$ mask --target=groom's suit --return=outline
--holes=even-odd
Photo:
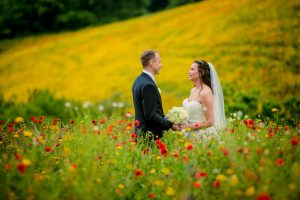
[[[132,89],[133,100],[134,104],[135,112],[135,119],[139,121],[139,126],[135,126],[135,133],[140,134],[140,132],[144,132],[150,131],[156,136],[161,137],[163,130],[167,130],[172,127],[172,123],[166,119],[164,117],[161,98],[159,91],[155,83],[148,74],[143,72],[140,76],[138,76],[134,82]]]

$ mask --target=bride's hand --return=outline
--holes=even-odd
[[[187,128],[187,124],[183,123],[179,125],[179,127],[181,130],[185,130]]]

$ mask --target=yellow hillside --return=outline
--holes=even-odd
[[[211,62],[215,65],[223,85],[232,85],[237,90],[247,91],[253,89],[261,90],[266,98],[273,97],[281,100],[283,96],[300,95],[299,90],[300,77],[299,72],[299,14],[298,9],[300,5],[299,0],[241,0],[237,1],[227,0],[205,1],[154,14],[103,26],[87,28],[79,31],[30,37],[21,40],[5,41],[0,41],[0,92],[8,99],[15,95],[18,100],[26,100],[28,91],[36,88],[40,89],[47,88],[53,91],[55,95],[80,100],[98,101],[118,93],[122,94],[123,99],[131,104],[131,88],[133,80],[142,70],[139,59],[141,52],[146,49],[157,49],[161,54],[163,62],[163,68],[157,78],[164,102],[164,106],[168,108],[179,103],[187,96],[192,85],[187,78],[187,72],[190,65],[195,59],[203,59]]]

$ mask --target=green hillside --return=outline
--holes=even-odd
[[[212,62],[217,70],[223,87],[227,103],[234,104],[237,95],[241,92],[253,92],[258,95],[259,101],[274,99],[282,102],[293,96],[300,96],[299,88],[300,78],[299,44],[300,22],[299,14],[300,2],[296,0],[267,0],[263,1],[255,0],[243,0],[237,1],[225,0],[205,1],[154,14],[103,26],[86,28],[78,31],[36,36],[6,41],[0,41],[0,91],[6,99],[27,100],[28,90],[49,88],[56,96],[85,101],[99,101],[117,94],[121,95],[121,100],[131,103],[131,86],[134,79],[142,70],[139,59],[141,52],[146,49],[157,49],[162,56],[163,68],[157,78],[166,109],[179,104],[188,94],[192,86],[187,77],[187,72],[192,62],[196,59],[202,59]]]

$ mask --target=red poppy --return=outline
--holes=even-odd
[[[197,188],[201,188],[201,183],[199,182],[193,182],[192,186],[193,185],[195,188],[199,189]]]
[[[118,136],[114,135],[112,136],[114,140],[117,140],[117,137]]]
[[[149,193],[148,196],[150,199],[154,199],[155,198],[155,194],[151,193]]]
[[[261,194],[257,196],[256,200],[271,200],[272,199],[271,196],[266,193],[261,193]]]
[[[163,156],[167,157],[168,155],[168,150],[165,148],[161,148],[160,150],[160,154]]]
[[[137,177],[139,177],[143,176],[144,172],[143,171],[139,169],[135,169],[134,171],[134,175]]]
[[[100,123],[103,124],[108,120],[105,118],[101,120]]]
[[[73,125],[75,123],[73,119],[71,119],[69,123]]]
[[[187,162],[189,161],[189,157],[186,155],[184,155],[183,158],[184,161]]]
[[[277,158],[275,162],[276,166],[280,167],[284,165],[285,164],[284,159],[280,158]]]
[[[20,173],[24,173],[26,169],[26,165],[24,163],[20,163],[17,167]]]
[[[57,122],[55,120],[52,124],[53,126],[57,125]]]
[[[33,116],[30,117],[31,121],[36,122],[38,120]]]
[[[195,174],[195,178],[199,178],[208,176],[208,174],[206,172],[202,171],[200,172],[199,172]]]
[[[103,156],[102,155],[98,155],[98,160],[101,160]]]
[[[132,139],[136,138],[136,134],[134,133],[132,133],[131,136]]]
[[[44,116],[39,116],[39,119],[43,120],[44,118]]]
[[[137,126],[141,125],[140,124],[139,120],[135,120],[135,125]]]
[[[186,148],[188,149],[186,150],[190,150],[189,151],[193,149],[193,145],[192,144],[188,144]]]
[[[42,120],[38,120],[38,123],[41,124],[44,122]]]
[[[13,127],[13,123],[8,123],[7,127],[8,126],[9,127]]]
[[[11,165],[8,163],[6,163],[5,166],[6,171],[9,171],[11,169]]]
[[[223,153],[225,157],[226,155],[226,158],[229,154],[229,150],[225,148],[224,150],[223,148]]]
[[[178,153],[174,153],[174,157],[177,158],[179,157],[179,154]]]
[[[213,185],[215,188],[219,188],[221,185],[221,181],[219,180],[215,180],[213,184]]]
[[[96,120],[92,120],[92,124],[97,125],[97,121]]]
[[[261,155],[263,153],[263,149],[261,148],[257,148],[256,150],[257,154]]]
[[[241,147],[238,148],[238,153],[242,154],[243,152],[243,148]]]
[[[0,120],[0,125],[3,125],[4,122]]]
[[[231,130],[231,133],[234,133],[235,131],[235,129],[233,127]]]
[[[296,136],[292,138],[291,139],[290,141],[293,146],[297,146],[299,142],[299,138]]]
[[[17,160],[21,160],[21,156],[20,155],[16,153],[15,156],[16,161]]]
[[[51,152],[52,151],[51,147],[47,146],[46,148],[45,146],[45,151],[47,152]]]

